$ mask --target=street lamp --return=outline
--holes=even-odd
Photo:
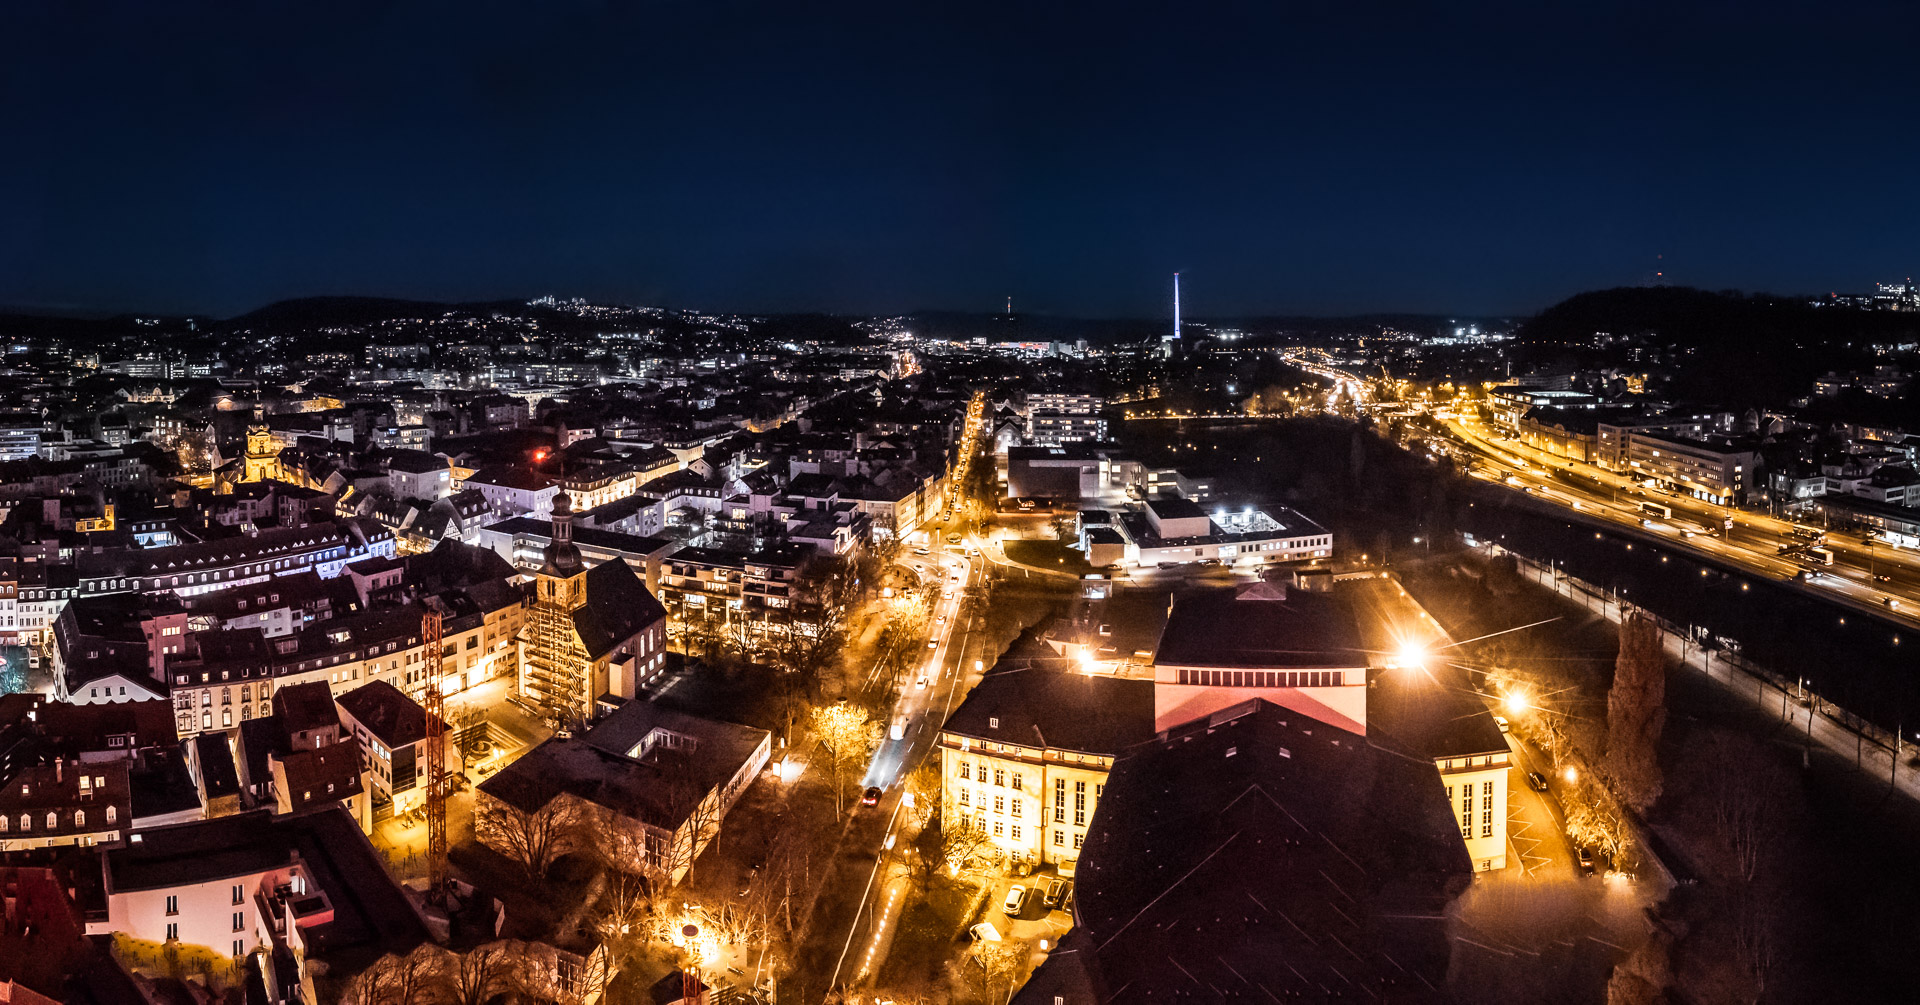
[[[1513,691],[1506,694],[1503,701],[1504,708],[1508,715],[1516,717],[1522,714],[1528,707],[1523,693],[1519,691]]]

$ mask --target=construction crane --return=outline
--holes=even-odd
[[[422,652],[427,664],[423,706],[426,718],[426,752],[428,763],[428,780],[425,804],[427,819],[428,902],[436,907],[444,907],[448,881],[447,868],[446,802],[449,782],[446,770],[444,703],[441,681],[443,633],[442,616],[429,602],[422,613]]]

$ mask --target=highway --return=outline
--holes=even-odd
[[[1446,454],[1468,464],[1471,476],[1524,493],[1590,524],[1646,535],[1668,548],[1690,550],[1761,578],[1785,581],[1807,592],[1898,624],[1920,627],[1920,555],[1850,533],[1816,528],[1834,561],[1824,566],[1802,556],[1810,540],[1795,536],[1795,522],[1646,487],[1626,475],[1536,449],[1472,417],[1434,409],[1423,414],[1430,425],[1417,431],[1408,446]],[[1289,354],[1288,362],[1368,396],[1371,383],[1309,354]]]

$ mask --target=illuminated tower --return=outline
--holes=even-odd
[[[1177,352],[1181,337],[1181,326],[1179,280],[1179,273],[1175,272],[1173,278],[1173,326],[1171,332],[1162,339],[1161,355],[1166,358],[1172,358]]]
[[[248,426],[243,457],[243,476],[241,480],[245,482],[256,482],[280,477],[280,467],[278,459],[279,449],[269,428],[262,424]]]
[[[585,565],[571,538],[573,516],[569,496],[563,492],[554,498],[552,513],[552,539],[544,552],[544,563],[536,575],[536,595],[531,614],[530,645],[523,666],[522,690],[540,709],[544,718],[559,730],[591,718],[591,659],[579,642],[573,615],[586,604]]]

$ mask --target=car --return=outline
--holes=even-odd
[[[926,647],[931,650],[938,648],[938,641],[936,640],[930,639]]]
[[[916,689],[925,689],[928,685],[928,680],[927,676],[923,674],[916,679],[915,685]]]
[[[1576,858],[1579,869],[1585,873],[1593,873],[1595,866],[1595,859],[1592,849],[1582,846],[1577,851]]]
[[[877,805],[882,795],[882,790],[878,787],[868,787],[864,791],[860,801],[861,805],[866,806],[872,806]]]
[[[970,937],[976,942],[997,942],[1002,941],[1002,937],[996,928],[991,923],[983,922],[972,926],[969,930]]]
[[[904,738],[906,729],[907,721],[905,716],[895,717],[890,726],[890,737],[894,740],[900,740]]]
[[[943,625],[946,623],[946,615],[941,615],[936,618],[936,624]]]
[[[1889,574],[1874,574],[1871,579],[1875,582],[1890,582],[1892,578]]]
[[[1059,879],[1054,879],[1048,883],[1042,899],[1043,905],[1050,909],[1059,907],[1066,889],[1066,881]]]
[[[913,549],[913,554],[921,556],[925,556],[930,554],[929,548],[923,547],[917,547]]]
[[[1510,724],[1507,718],[1499,715],[1494,715],[1493,721],[1500,732],[1504,734],[1510,732]]]
[[[1898,609],[1899,603],[1897,600],[1891,597],[1882,597],[1882,603],[1892,609]]]
[[[961,543],[961,536],[958,534],[949,534],[947,538],[947,543],[951,545],[957,545]]]
[[[1010,888],[1003,904],[1003,912],[1011,918],[1018,917],[1025,908],[1028,891],[1024,885],[1015,885]]]
[[[1537,771],[1528,771],[1526,776],[1529,787],[1538,792],[1543,792],[1547,791],[1548,785],[1547,780],[1544,775]]]

